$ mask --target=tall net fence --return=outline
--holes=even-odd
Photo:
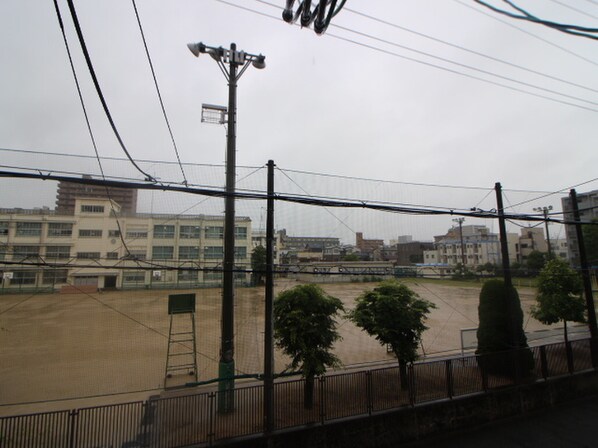
[[[118,394],[159,394],[168,387],[209,382],[217,378],[221,343],[223,238],[224,230],[224,166],[184,165],[188,183],[183,184],[179,165],[140,160],[139,165],[156,179],[151,190],[135,188],[145,182],[123,159],[102,159],[103,169],[122,189],[110,189],[91,183],[56,182],[52,177],[102,179],[95,158],[78,159],[76,173],[63,170],[66,156],[46,154],[35,170],[18,167],[31,166],[31,153],[14,153],[2,169],[42,178],[0,178],[5,203],[0,204],[0,269],[3,279],[0,291],[0,413],[11,414],[20,409],[63,408],[61,400],[85,398],[91,404],[100,397]],[[385,278],[399,278],[422,297],[435,303],[419,350],[421,357],[445,355],[462,351],[461,330],[476,327],[478,299],[482,278],[493,273],[477,268],[487,263],[500,264],[495,186],[479,187],[416,184],[303,172],[279,167],[275,171],[275,294],[303,283],[319,283],[326,292],[341,299],[347,310],[354,308],[355,299]],[[238,167],[236,181],[234,346],[236,376],[250,380],[263,373],[265,301],[261,275],[251,260],[256,247],[266,245],[266,195],[267,171],[265,167]],[[566,237],[559,205],[566,193],[506,190],[503,195],[509,233],[527,239],[529,229],[544,229],[545,222],[535,208],[551,203],[555,208],[550,230],[553,240]],[[394,355],[342,315],[336,318],[341,339],[333,349],[346,369],[397,362]],[[170,296],[195,293],[195,327],[188,327],[184,317],[168,314]],[[478,230],[494,236],[484,253],[458,251],[460,235]],[[528,280],[517,280],[528,332],[546,328],[528,316],[535,294]],[[168,368],[175,357],[195,352],[195,366],[172,375]],[[460,283],[446,281],[458,274],[455,265],[464,260],[479,281]],[[438,254],[435,237],[451,235],[451,253]],[[277,349],[275,356],[276,373],[287,371],[289,360]],[[189,340],[177,343],[175,333],[194,334]]]

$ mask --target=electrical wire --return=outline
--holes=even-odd
[[[157,182],[154,178],[140,168],[130,154],[125,145],[117,129],[108,107],[97,78],[84,38],[77,15],[73,0],[67,0],[68,5],[78,38],[80,44],[93,82],[107,118],[118,141],[123,151],[131,163],[139,172],[145,176],[145,180],[149,182]]]
[[[74,79],[80,102],[84,115],[88,131],[102,177],[104,180],[106,179],[101,159],[100,158],[95,138],[91,127],[85,104],[76,72],[73,62],[65,31],[59,6],[57,0],[54,0],[54,5],[63,38],[69,61],[72,74]],[[116,222],[120,235],[122,235],[120,222],[118,219],[116,211],[114,207],[114,201],[112,200],[110,191],[108,187],[104,189],[109,200],[110,206],[113,213],[116,218]],[[124,241],[121,236],[121,240],[124,245],[128,254],[129,251]]]
[[[538,24],[561,31],[561,32],[591,39],[598,40],[598,36],[587,33],[598,33],[598,28],[591,28],[570,24],[566,24],[540,19],[508,0],[502,0],[518,11],[522,13],[522,16],[496,7],[481,0],[472,0],[475,2],[493,11],[504,15],[514,19],[532,22]]]
[[[348,226],[345,221],[344,221],[335,214],[330,210],[327,208],[323,208],[331,215],[341,224],[351,232],[355,234],[355,230]],[[280,172],[286,177],[295,185],[300,189],[306,194],[309,196],[312,196],[294,180],[284,171],[277,168],[278,171]]]
[[[135,0],[132,0],[132,3],[142,39],[148,61],[151,71],[154,83],[161,108],[171,139],[176,156],[183,178],[183,184],[187,184],[187,180],[180,157],[179,153],[171,127],[165,108],[160,90],[158,84],[155,72],[145,37],[140,17],[137,8]]]
[[[593,15],[589,13],[574,7],[558,0],[549,0],[554,3],[559,4],[559,5],[574,11],[580,14],[585,15],[591,18],[596,19],[598,20],[598,16]]]
[[[1,151],[27,154],[31,154],[61,156],[74,158],[95,159],[97,157],[83,154],[72,154],[55,152],[45,151],[40,151],[6,148],[0,148]],[[194,162],[182,162],[183,165],[188,166],[225,168],[225,164],[192,163]],[[165,160],[145,159],[137,159],[138,162],[169,165],[178,165],[178,162],[174,162]],[[100,160],[123,161],[128,161],[128,158],[108,156],[100,156]],[[237,165],[238,168],[245,168],[250,169],[261,168],[263,167]]]
[[[483,218],[498,218],[496,211],[475,210],[471,211],[461,211],[457,209],[449,209],[427,208],[423,206],[406,206],[388,202],[368,202],[358,199],[347,199],[341,200],[337,198],[321,197],[309,197],[298,195],[276,193],[274,196],[275,200],[306,205],[345,208],[358,208],[414,215],[444,215]],[[81,184],[104,185],[122,188],[135,188],[149,190],[175,191],[214,197],[226,197],[231,195],[239,199],[266,200],[270,196],[265,192],[242,192],[228,193],[222,190],[199,188],[182,187],[169,185],[159,185],[145,182],[141,183],[128,182],[106,181],[97,179],[70,178],[49,174],[12,172],[0,171],[0,177],[7,177],[52,180],[63,180]],[[530,215],[504,214],[504,218],[535,222],[546,221],[543,217]],[[575,224],[580,222],[551,219],[548,221],[564,224]],[[587,222],[587,224],[598,224],[598,223]]]
[[[452,0],[455,2],[476,12],[476,13],[484,15],[492,19],[512,28],[517,30],[542,42],[549,45],[554,47],[577,58],[594,65],[598,67],[598,62],[594,61],[572,51],[567,48],[550,41],[539,36],[498,17],[495,15],[485,11],[479,9],[467,3],[462,0]]]
[[[586,181],[552,192],[524,201],[522,201],[511,206],[514,207],[532,202],[551,196],[558,194],[562,194],[570,190],[586,184],[598,181],[598,177],[590,180]]]
[[[529,91],[505,84],[449,68],[397,53],[362,42],[331,33],[325,35],[345,42],[395,57],[399,58],[444,71],[480,81],[486,83],[511,90],[528,95],[533,96],[566,105],[578,108],[592,112],[598,112],[598,109],[595,109],[537,93]],[[270,18],[279,21],[277,17],[223,0],[213,0],[224,4],[262,16]],[[534,88],[542,89],[541,87],[534,86]]]
[[[437,38],[405,27],[349,8],[345,8],[346,11],[379,23],[428,39],[484,58],[510,66],[537,75],[590,91],[594,92],[598,92],[598,90],[590,87],[579,84],[526,67],[483,53]],[[267,3],[260,0],[255,0],[261,3]]]

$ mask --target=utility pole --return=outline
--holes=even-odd
[[[254,55],[241,51],[237,51],[235,43],[231,43],[229,50],[219,47],[211,47],[201,43],[188,44],[189,50],[197,57],[202,53],[207,53],[216,61],[228,82],[228,99],[226,168],[224,244],[221,333],[221,345],[219,366],[218,407],[219,412],[224,413],[234,410],[234,380],[235,374],[234,351],[234,266],[235,244],[235,189],[236,167],[236,98],[237,82],[250,64],[259,69],[265,68],[265,57],[261,55]]]
[[[552,259],[552,253],[549,233],[548,222],[548,213],[554,208],[551,206],[547,206],[549,207],[543,206],[545,207],[538,207],[533,209],[534,211],[543,213],[545,225],[546,235],[548,247],[548,260]]]
[[[457,222],[459,226],[460,235],[461,249],[461,254],[463,269],[465,272],[466,264],[466,258],[464,250],[464,241],[463,236],[462,225],[465,220],[464,216],[459,218],[456,218],[451,221],[456,222]]]
[[[578,244],[580,268],[584,287],[584,292],[586,303],[587,315],[591,339],[591,345],[592,363],[594,368],[598,368],[598,327],[593,297],[593,293],[590,276],[590,270],[588,265],[582,228],[580,221],[581,221],[576,192],[576,189],[571,189],[569,198],[571,203],[575,225],[576,233]]]

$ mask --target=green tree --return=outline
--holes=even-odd
[[[347,314],[349,319],[371,336],[375,337],[381,344],[390,346],[398,360],[400,369],[401,387],[407,389],[407,363],[417,360],[417,349],[421,340],[422,333],[428,328],[424,323],[431,309],[436,308],[435,304],[427,300],[419,298],[417,294],[405,285],[395,280],[388,280],[381,283],[372,290],[366,291],[357,298],[355,308]]]
[[[251,254],[252,281],[254,285],[261,284],[264,277],[265,277],[266,265],[266,249],[260,245],[255,247]]]
[[[338,299],[329,295],[317,285],[310,284],[296,286],[279,294],[274,302],[274,337],[277,345],[287,355],[291,358],[291,368],[301,370],[306,380],[304,392],[304,405],[308,410],[313,407],[314,377],[325,373],[326,367],[333,367],[339,365],[340,361],[331,351],[334,343],[340,339],[335,318],[344,308],[342,302]]]
[[[527,256],[527,268],[531,271],[531,275],[536,275],[544,266],[547,260],[547,254],[536,250],[534,250]]]
[[[568,341],[567,326],[567,321],[584,322],[585,302],[582,296],[583,287],[579,275],[564,261],[560,259],[553,259],[547,263],[538,276],[538,293],[536,297],[537,303],[532,309],[531,313],[533,317],[545,324],[553,324],[562,320],[564,324],[564,337],[566,342]]]
[[[598,266],[598,218],[595,218],[591,221],[597,224],[585,225],[582,226],[583,236],[586,252],[587,259],[590,266]]]
[[[348,261],[346,262],[355,261],[359,261],[360,259],[358,254],[354,253],[350,253],[343,256],[342,261]]]
[[[478,347],[475,354],[491,356],[482,356],[477,359],[489,373],[512,373],[509,369],[512,364],[506,360],[501,352],[506,352],[515,348],[519,349],[527,347],[527,340],[523,327],[523,313],[517,291],[513,286],[508,290],[502,279],[493,279],[484,283],[480,294],[478,310],[479,325],[477,331]],[[533,367],[533,356],[529,350],[523,350],[518,352],[519,365],[520,373],[525,374]]]

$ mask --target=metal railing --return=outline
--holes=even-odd
[[[315,379],[313,394],[313,406],[307,410],[304,405],[305,379],[281,380],[274,383],[275,430],[329,422],[349,417],[364,416],[433,401],[486,392],[493,389],[532,383],[592,369],[591,340],[585,339],[489,355],[485,357],[472,355],[463,357],[416,363],[407,367],[407,378],[401,381],[400,366],[327,375]],[[160,448],[184,446],[193,444],[210,445],[216,441],[263,434],[263,385],[254,385],[234,390],[235,411],[224,413],[217,412],[218,392],[200,393],[113,405],[82,408],[76,410],[33,414],[0,418],[0,446],[8,448],[43,447],[88,448],[104,446],[143,446]],[[500,365],[499,374],[492,370],[491,366]],[[524,360],[528,367],[522,370]]]

